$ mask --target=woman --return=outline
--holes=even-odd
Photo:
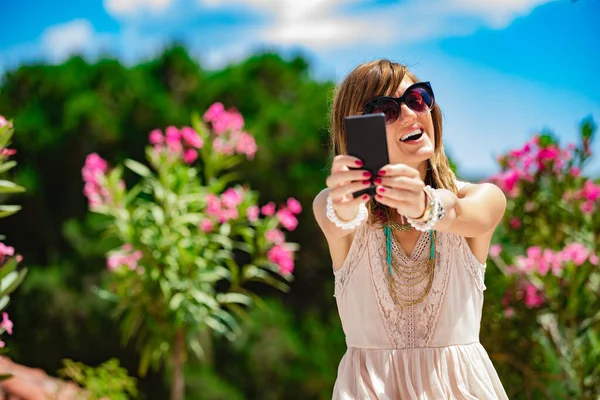
[[[314,200],[313,211],[329,245],[335,275],[335,295],[348,348],[340,364],[333,394],[333,399],[507,399],[506,394],[486,351],[478,341],[483,301],[485,264],[492,235],[505,210],[506,200],[501,190],[491,184],[469,184],[456,180],[445,155],[442,140],[442,116],[429,83],[419,81],[405,66],[385,60],[362,64],[349,74],[337,89],[332,106],[331,129],[334,157],[327,186]],[[344,116],[380,112],[385,113],[389,163],[374,176],[361,169],[361,160],[345,154]],[[351,194],[370,186],[372,181],[376,186],[376,196],[364,195],[355,199]]]

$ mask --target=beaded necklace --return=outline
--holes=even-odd
[[[383,226],[386,245],[387,262],[389,271],[388,287],[392,298],[394,302],[398,307],[402,308],[418,304],[426,298],[431,288],[435,273],[435,247],[436,233],[432,230],[429,231],[430,243],[430,252],[428,260],[424,262],[415,262],[406,257],[410,265],[405,266],[399,265],[394,265],[392,261],[392,247],[393,235],[392,230],[400,230],[405,231],[412,230],[412,226],[405,224],[398,224],[392,220]],[[424,281],[425,279],[429,279],[423,290],[421,295],[416,298],[413,294],[413,288]],[[393,271],[395,271],[397,278],[393,277]],[[407,290],[410,293],[406,294]]]

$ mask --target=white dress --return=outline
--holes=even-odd
[[[420,303],[407,308],[397,307],[391,297],[387,283],[389,278],[383,229],[364,225],[356,233],[348,255],[342,266],[335,273],[335,296],[348,348],[340,363],[333,393],[333,400],[375,399],[430,400],[464,399],[475,400],[507,399],[506,393],[487,353],[478,340],[485,286],[484,281],[485,265],[480,263],[473,254],[464,238],[451,233],[437,232],[435,273],[431,289],[427,297]],[[426,260],[430,255],[430,242],[429,233],[422,233],[409,257],[414,260]],[[394,257],[408,257],[396,243],[393,248]]]

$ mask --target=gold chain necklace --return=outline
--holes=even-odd
[[[392,298],[397,307],[402,308],[413,306],[423,301],[430,292],[435,274],[435,262],[436,258],[435,249],[436,233],[432,230],[429,231],[430,241],[430,255],[427,261],[423,262],[414,261],[407,257],[407,265],[404,266],[392,263],[392,246],[393,238],[392,229],[397,230],[409,230],[407,229],[393,229],[397,226],[403,226],[394,222],[384,225],[384,233],[386,241],[387,257],[387,262],[389,271],[388,286],[389,291]],[[420,293],[415,293],[415,287],[423,283],[427,279],[425,286]]]
[[[392,230],[403,231],[411,231],[415,229],[411,225],[407,223],[401,224],[396,222],[392,220],[391,220],[387,222],[387,224]]]

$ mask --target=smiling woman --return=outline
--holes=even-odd
[[[421,82],[404,66],[384,59],[357,66],[339,86],[334,99],[331,120],[332,145],[335,153],[327,186],[315,199],[313,207],[315,217],[327,240],[334,267],[335,295],[348,349],[339,366],[333,399],[507,399],[504,389],[486,351],[478,341],[483,303],[485,263],[492,235],[505,210],[506,200],[499,188],[491,184],[470,184],[457,180],[444,153],[441,112],[436,103],[432,87],[428,82]],[[343,123],[345,116],[383,112],[385,116],[389,164],[380,169],[376,178],[361,168],[364,162],[346,153],[347,139]],[[351,192],[369,187],[373,182],[376,186],[376,195],[354,197]]]

